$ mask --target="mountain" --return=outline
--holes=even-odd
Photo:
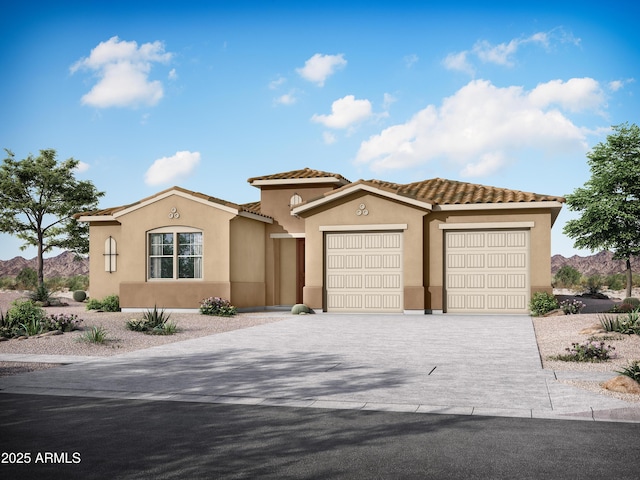
[[[44,259],[44,274],[45,278],[58,277],[68,277],[78,275],[88,275],[89,271],[89,262],[88,258],[78,257],[73,253],[67,251],[55,257],[47,258]],[[28,260],[20,256],[18,256],[10,260],[0,260],[0,277],[9,276],[15,276],[24,268],[29,267],[36,270],[36,257]]]
[[[623,260],[613,260],[613,253],[608,251],[602,251],[594,255],[583,257],[577,255],[567,258],[561,255],[554,255],[551,259],[551,273],[555,275],[560,268],[565,265],[569,265],[575,268],[581,273],[588,276],[596,274],[605,275],[609,275],[619,273],[624,273],[626,270],[626,262]],[[640,273],[640,257],[632,257],[631,262],[632,273]]]

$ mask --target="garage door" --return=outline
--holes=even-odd
[[[383,232],[349,233],[327,233],[325,238],[326,298],[327,310],[333,312],[401,312],[403,308],[402,287],[402,232]]]
[[[445,273],[446,311],[452,313],[468,313],[472,312],[483,313],[497,312],[508,313],[527,313],[529,297],[529,230],[517,231],[446,231]]]

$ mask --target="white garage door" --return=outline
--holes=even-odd
[[[529,298],[529,230],[520,230],[516,231],[446,231],[445,273],[446,311],[452,313],[462,313],[477,312],[527,313]]]
[[[403,308],[402,283],[402,232],[363,232],[361,233],[327,233],[325,238],[326,298],[328,312],[401,312]]]

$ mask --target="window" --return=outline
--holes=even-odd
[[[149,234],[149,279],[197,279],[202,278],[202,232],[155,232]]]

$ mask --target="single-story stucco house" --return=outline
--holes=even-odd
[[[551,292],[551,228],[561,209],[564,198],[436,178],[402,185],[378,180],[352,182],[337,174],[308,168],[247,179],[251,185],[260,189],[260,201],[241,205],[175,186],[129,205],[78,214],[76,218],[90,224],[90,290],[94,299],[118,293],[122,309],[197,309],[202,299],[213,296],[223,297],[241,309],[265,308],[303,303],[318,312],[491,313],[527,313],[531,294],[540,291]]]

